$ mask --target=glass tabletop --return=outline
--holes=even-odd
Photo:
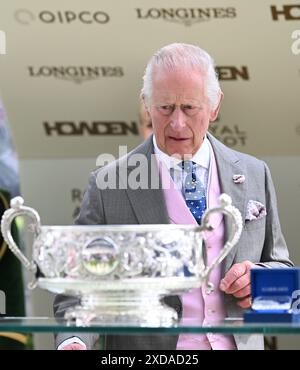
[[[109,325],[99,322],[93,322],[86,326],[78,326],[73,323],[69,323],[64,320],[57,321],[54,317],[2,317],[0,320],[0,331],[5,332],[21,332],[25,333],[36,332],[91,332],[105,334],[125,334],[130,333],[135,334],[148,333],[159,334],[202,333],[221,333],[244,334],[251,333],[270,334],[300,334],[300,323],[246,323],[240,318],[231,318],[224,321],[207,325],[201,325],[197,319],[185,319],[171,326],[146,326],[138,326],[133,323],[129,323]]]

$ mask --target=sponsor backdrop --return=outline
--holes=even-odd
[[[71,224],[77,212],[90,170],[95,167],[98,155],[108,152],[118,157],[119,145],[127,145],[129,151],[141,141],[138,122],[139,97],[145,65],[154,51],[166,44],[174,42],[194,43],[204,48],[214,57],[225,97],[218,121],[211,126],[211,132],[228,146],[265,159],[270,165],[276,185],[283,228],[294,260],[300,266],[300,256],[298,250],[298,226],[296,217],[300,206],[300,166],[299,162],[300,150],[300,2],[295,0],[288,1],[257,0],[249,2],[233,0],[203,1],[116,0],[60,1],[56,0],[44,2],[12,0],[0,3],[0,51],[0,91],[12,129],[20,160],[22,192],[28,204],[37,208],[45,224]],[[45,314],[46,307],[39,305],[39,294],[34,293],[35,313]]]

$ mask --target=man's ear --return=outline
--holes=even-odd
[[[139,112],[140,120],[150,120],[151,122],[151,117],[149,111],[149,109],[146,103],[147,99],[145,98],[144,94],[141,94],[140,97],[140,108]]]
[[[141,100],[141,104],[143,104],[144,108],[145,111],[148,117],[149,118],[150,118],[149,107],[148,101],[149,101],[144,94],[141,94],[140,96]]]
[[[214,122],[216,120],[220,109],[221,103],[224,97],[224,93],[221,91],[220,90],[220,94],[219,101],[217,107],[213,110],[211,110],[210,115],[210,122]]]

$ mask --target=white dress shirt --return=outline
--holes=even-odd
[[[182,169],[181,164],[182,160],[174,157],[170,156],[162,151],[158,148],[156,140],[155,135],[153,135],[153,139],[154,151],[158,158],[165,166],[169,171],[172,178],[177,188],[184,194],[184,190],[185,179],[187,175]],[[204,141],[201,146],[198,150],[190,160],[196,163],[196,174],[197,178],[201,181],[207,192],[209,179],[210,159],[210,151],[212,150],[211,145],[209,141],[205,135]]]

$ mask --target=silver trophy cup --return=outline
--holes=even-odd
[[[37,285],[52,292],[75,296],[79,298],[77,306],[71,307],[66,311],[65,318],[69,320],[75,320],[78,325],[88,325],[92,321],[106,324],[131,324],[143,326],[171,325],[178,319],[176,311],[163,302],[165,296],[181,294],[201,286],[209,292],[214,288],[209,281],[210,272],[225,258],[239,239],[242,229],[242,219],[239,210],[231,205],[231,198],[223,193],[220,197],[220,206],[207,210],[203,216],[201,226],[187,225],[141,225],[41,226],[40,218],[37,211],[23,205],[23,200],[20,196],[11,200],[11,208],[4,213],[1,223],[1,230],[4,238],[9,247],[27,269],[34,274],[29,286],[32,290]],[[229,216],[230,234],[228,239],[217,257],[209,267],[206,263],[205,235],[213,230],[209,223],[210,215],[217,212]],[[19,215],[30,217],[33,221],[31,228],[34,233],[34,241],[32,251],[32,257],[28,259],[19,249],[11,235],[11,223]]]

